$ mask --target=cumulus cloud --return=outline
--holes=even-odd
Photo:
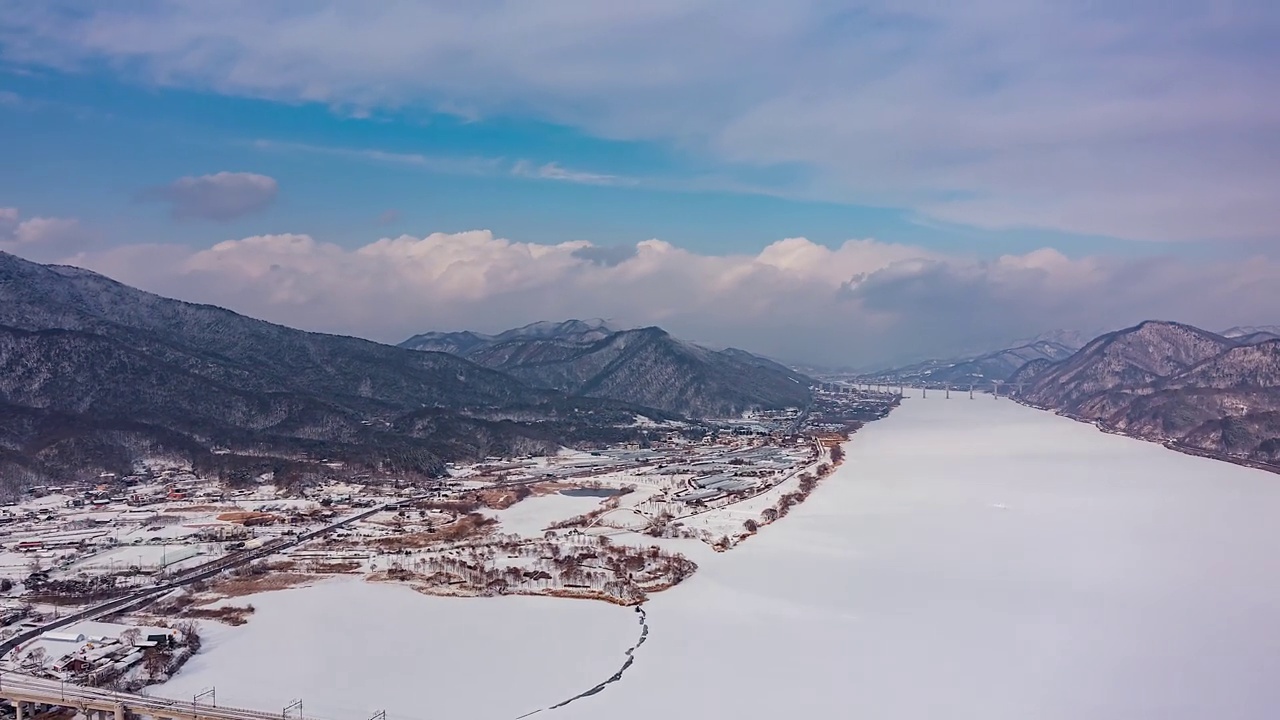
[[[635,256],[637,247],[621,245],[605,246],[588,245],[575,249],[573,253],[575,257],[583,259],[599,264],[609,266],[615,266]]]
[[[95,234],[86,228],[77,219],[52,217],[32,217],[24,219],[17,208],[0,207],[0,251],[15,253],[33,259],[44,261],[54,260],[83,249],[95,239]]]
[[[254,173],[225,171],[213,174],[181,177],[167,185],[148,189],[140,194],[141,199],[169,203],[173,217],[179,219],[199,219],[219,221],[229,221],[264,210],[273,203],[278,193],[278,182],[271,177]]]
[[[805,0],[680,0],[646,3],[552,2],[376,3],[343,0],[284,8],[251,0],[202,3],[167,0],[128,6],[72,0],[0,15],[0,53],[12,62],[94,68],[106,59],[138,81],[342,107],[400,111],[425,107],[472,117],[526,114],[610,138],[659,141],[721,162],[720,170],[779,165],[806,169],[784,192],[837,201],[907,208],[938,219],[992,228],[1032,227],[1149,240],[1274,239],[1280,215],[1270,189],[1280,185],[1275,139],[1280,128],[1280,44],[1268,41],[1280,31],[1280,5],[1270,0],[1232,0],[1214,3],[1062,3],[991,0],[969,3],[868,0],[852,4]],[[575,172],[544,165],[528,169],[569,180]]]
[[[1053,249],[983,260],[941,254],[906,245],[859,238],[831,248],[800,238],[779,239],[756,254],[714,255],[695,253],[655,238],[622,250],[581,241],[550,244],[516,242],[482,231],[387,237],[351,250],[299,234],[252,236],[197,250],[176,246],[129,246],[78,256],[76,263],[154,291],[190,300],[220,304],[258,317],[310,329],[357,335],[392,342],[431,328],[495,331],[537,320],[608,316],[625,325],[657,324],[690,339],[716,345],[734,345],[785,358],[845,365],[864,365],[1000,342],[1058,327],[1089,329],[1121,326],[1152,317],[1177,319],[1213,328],[1272,321],[1280,303],[1280,264],[1263,258],[1193,264],[1170,258],[1125,259],[1102,257],[1071,258]]]

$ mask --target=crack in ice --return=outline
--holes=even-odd
[[[606,686],[620,680],[627,669],[633,664],[635,651],[646,642],[649,631],[649,627],[647,623],[647,616],[642,606],[636,606],[636,611],[639,616],[639,623],[641,627],[641,633],[636,643],[625,651],[626,659],[620,669],[606,680],[583,692],[546,709],[551,710],[563,707],[577,700],[595,695],[604,690]],[[520,716],[516,720],[528,717],[542,711],[542,709],[538,709]]]

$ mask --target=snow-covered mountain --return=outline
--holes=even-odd
[[[1269,463],[1280,463],[1280,338],[1251,342],[1257,328],[1243,329],[1231,338],[1179,323],[1150,321],[1096,338],[1070,358],[1055,363],[1039,362],[1025,366],[1010,381],[1025,384],[1018,397],[1027,402],[1099,423],[1117,431],[1144,438],[1171,441],[1199,451]]]
[[[1274,325],[1264,326],[1236,326],[1220,333],[1222,336],[1248,344],[1253,344],[1270,340],[1280,339],[1280,326]]]
[[[1057,361],[1070,356],[1076,349],[1051,340],[1039,339],[1023,344],[978,355],[947,360],[936,359],[910,365],[883,370],[866,375],[862,379],[866,381],[913,385],[954,385],[981,384],[1005,380],[1027,363],[1040,360]]]
[[[603,321],[570,320],[558,323],[542,322],[490,336],[473,333],[425,333],[406,340],[401,347],[453,352],[476,363],[511,375],[537,387],[552,388],[576,395],[613,399],[691,416],[716,417],[735,415],[752,408],[800,407],[808,404],[811,379],[775,362],[737,349],[713,350],[680,340],[655,327],[616,331]]]
[[[15,484],[35,478],[91,476],[103,471],[128,473],[134,460],[157,453],[185,459],[211,473],[235,473],[276,469],[298,474],[315,471],[318,458],[341,460],[361,471],[430,474],[442,472],[444,460],[517,452],[549,451],[585,436],[600,440],[614,427],[632,426],[636,412],[665,414],[605,400],[569,396],[529,384],[451,354],[412,351],[354,338],[306,332],[253,319],[220,308],[165,299],[78,268],[40,265],[0,252],[0,478]]]
[[[588,342],[604,338],[618,330],[602,319],[570,320],[562,322],[541,321],[493,335],[489,335],[470,331],[446,332],[429,332],[416,335],[401,343],[400,347],[416,350],[444,352],[457,355],[464,355],[480,347],[518,340],[562,339]]]

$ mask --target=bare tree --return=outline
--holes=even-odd
[[[199,623],[194,620],[187,619],[176,624],[175,628],[180,634],[182,643],[190,647],[198,649],[201,642],[200,627]]]
[[[168,664],[168,659],[164,653],[153,647],[144,654],[143,663],[144,668],[150,678],[156,678],[163,674]]]
[[[141,631],[137,627],[132,627],[120,633],[120,640],[126,644],[132,646],[136,645],[141,635]]]

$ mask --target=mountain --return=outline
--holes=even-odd
[[[470,331],[450,332],[429,332],[416,335],[401,343],[400,347],[414,350],[443,352],[458,355],[464,355],[481,347],[513,341],[555,339],[582,341],[592,341],[602,339],[616,331],[603,319],[571,320],[557,323],[544,321],[509,330],[497,335],[487,335]]]
[[[1280,461],[1280,339],[1251,343],[1243,341],[1253,332],[1230,338],[1179,323],[1150,321],[1096,338],[1071,357],[1055,363],[1023,367],[1011,380],[1026,384],[1017,396],[1020,400],[1098,424],[1104,428],[1143,438],[1163,441],[1190,451],[1272,465]]]
[[[1074,352],[1072,348],[1050,340],[1034,340],[1029,343],[986,353],[973,357],[948,360],[930,360],[902,367],[887,369],[862,377],[864,381],[911,385],[952,385],[957,386],[986,384],[994,380],[1006,381],[1025,365],[1034,362],[1053,362],[1067,358]]]
[[[507,453],[552,451],[562,443],[629,434],[636,414],[663,415],[616,402],[568,397],[445,353],[411,351],[354,338],[306,332],[249,318],[215,306],[190,304],[147,293],[78,268],[40,265],[0,252],[0,477],[11,482],[112,471],[128,474],[135,460],[165,454],[223,473],[263,467],[315,471],[317,460],[343,461],[365,472],[440,474],[444,461]]]
[[[1047,341],[1074,351],[1084,346],[1091,338],[1076,330],[1069,330],[1059,329],[1045,332],[1035,336],[1015,341],[1012,345],[1017,346],[1031,345],[1038,342]]]
[[[1082,401],[1113,390],[1126,393],[1143,392],[1162,380],[1218,355],[1235,346],[1232,341],[1219,335],[1178,323],[1149,321],[1132,328],[1106,334],[1090,342],[1076,354],[1036,377],[1031,387],[1025,389],[1022,397],[1033,403],[1043,398],[1052,399],[1054,406],[1069,411],[1076,410]]]
[[[494,337],[468,331],[459,332],[434,332],[417,335],[401,344],[403,348],[423,351],[440,352],[457,355],[461,355],[477,347],[490,343]]]
[[[792,378],[809,380],[796,370],[772,359],[753,354],[745,350],[729,347],[718,352],[723,356],[756,367],[776,372]]]
[[[733,417],[750,408],[769,409],[806,406],[810,399],[810,379],[778,363],[737,349],[715,351],[676,339],[658,327],[615,331],[602,322],[572,320],[561,323],[539,323],[492,336],[457,353],[469,360],[520,379],[533,386],[558,390],[574,395],[612,399],[694,417]],[[450,342],[444,334],[429,333],[408,339],[401,347],[420,349],[443,348]]]
[[[1267,325],[1263,326],[1235,326],[1218,334],[1231,339],[1238,339],[1263,334],[1273,336],[1271,339],[1280,339],[1280,325]]]
[[[1280,326],[1269,325],[1271,326],[1235,326],[1219,334],[1240,343],[1250,345],[1280,339]]]

